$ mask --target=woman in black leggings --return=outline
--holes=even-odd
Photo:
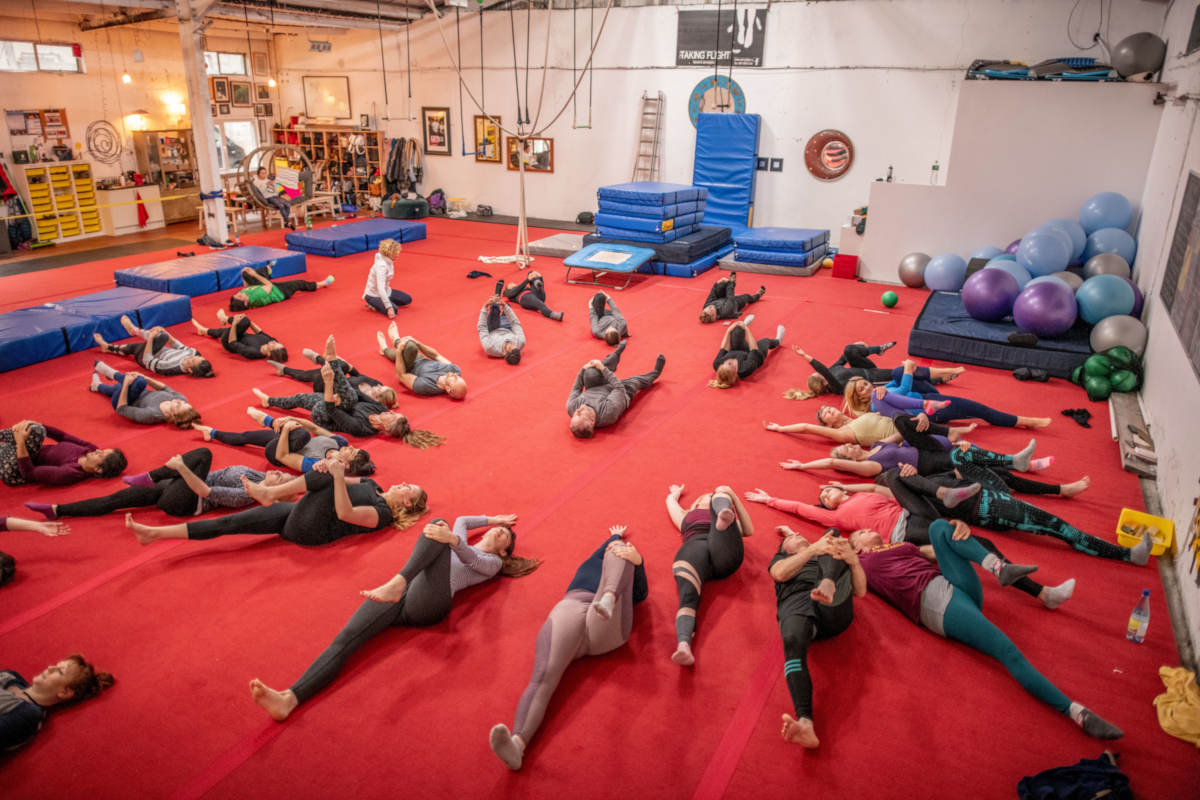
[[[563,311],[553,311],[545,304],[546,296],[543,277],[537,271],[530,271],[525,279],[520,284],[508,284],[504,291],[504,296],[511,300],[517,300],[523,308],[537,311],[544,316],[559,322],[563,319]]]
[[[403,531],[428,509],[426,493],[419,485],[397,484],[384,490],[370,478],[348,484],[342,463],[330,460],[326,472],[313,471],[286,483],[271,487],[245,482],[247,490],[262,506],[230,515],[183,524],[150,526],[135,522],[130,514],[126,514],[126,525],[143,545],[162,539],[184,539],[199,540],[234,534],[279,535],[286,541],[311,546],[327,544],[349,535],[376,531],[390,524]],[[276,502],[276,498],[286,496],[299,490],[307,492],[298,502]]]
[[[726,330],[718,353],[713,362],[713,367],[716,373],[716,379],[709,382],[709,387],[723,389],[730,388],[740,379],[748,377],[764,364],[769,353],[780,345],[785,330],[783,325],[778,325],[775,338],[756,340],[750,331],[749,324],[753,317],[751,314],[747,319],[733,322]]]
[[[690,644],[694,635],[703,584],[708,581],[721,579],[732,575],[742,563],[744,553],[742,538],[753,534],[753,524],[741,500],[729,486],[719,486],[713,492],[702,495],[685,511],[678,501],[685,486],[672,484],[666,499],[667,509],[672,521],[681,532],[683,543],[677,552],[672,567],[678,592],[679,606],[675,619],[677,646],[670,659],[680,666],[691,666],[695,659]]]
[[[218,309],[217,316],[221,325],[226,327],[208,328],[194,319],[191,320],[197,334],[219,339],[224,349],[229,352],[247,359],[266,359],[278,362],[287,362],[288,354],[284,345],[268,334],[244,314],[240,313],[231,318],[222,309]]]
[[[219,431],[209,426],[196,426],[206,441],[217,441],[234,446],[262,447],[266,459],[275,466],[307,473],[323,460],[334,457],[345,465],[348,474],[356,476],[371,475],[376,470],[367,450],[350,446],[346,438],[322,428],[311,421],[296,417],[272,417],[253,407],[247,407],[247,415],[265,427],[242,432]]]

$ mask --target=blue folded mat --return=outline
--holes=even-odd
[[[628,240],[639,243],[643,242],[660,243],[670,242],[695,231],[698,226],[693,224],[674,229],[661,233],[654,233],[635,231],[617,228],[612,228],[597,226],[597,232],[603,237],[622,240]]]
[[[828,229],[811,229],[776,227],[764,227],[760,228],[748,228],[735,233],[733,238],[739,249],[748,248],[773,251],[788,250],[808,251],[829,240],[829,233]]]
[[[735,253],[735,261],[750,263],[757,263],[784,266],[806,267],[823,258],[827,249],[826,245],[822,244],[809,251],[784,250],[780,251],[762,250],[738,246]]]
[[[686,264],[712,252],[731,243],[730,228],[722,226],[698,225],[696,230],[671,242],[646,244],[618,237],[609,237],[593,233],[585,235],[583,241],[584,245],[600,242],[628,244],[648,247],[655,251],[655,260],[664,262]]]
[[[700,214],[696,212],[685,214],[669,219],[659,219],[618,215],[606,212],[600,212],[595,215],[594,222],[599,227],[628,231],[656,233],[663,233],[682,226],[692,225],[698,221]]]
[[[596,194],[600,198],[606,198],[647,205],[663,205],[700,199],[707,196],[706,192],[696,186],[659,182],[632,182],[599,187]]]
[[[673,218],[681,215],[704,210],[705,200],[696,200],[664,205],[656,205],[638,204],[607,198],[598,198],[598,205],[599,211],[636,217],[645,217],[661,219]]]

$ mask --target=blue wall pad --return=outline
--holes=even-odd
[[[619,215],[601,211],[595,215],[594,221],[597,227],[601,227],[626,231],[660,233],[672,230],[679,227],[690,226],[698,222],[699,215],[694,212],[667,219],[659,219]]]
[[[192,317],[190,296],[124,287],[112,289],[59,301],[46,306],[81,317],[89,317],[95,322],[96,330],[108,341],[121,340],[129,336],[120,323],[120,316],[127,315],[139,327],[148,329],[157,325],[168,326],[188,321]],[[89,340],[87,346],[94,346],[94,342]]]
[[[646,244],[616,237],[606,237],[595,234],[588,234],[583,237],[584,245],[600,242],[625,244],[651,248],[655,253],[655,260],[665,262],[686,264],[732,242],[730,228],[724,227],[700,225],[695,231],[668,243]]]
[[[775,227],[764,227],[762,228],[749,228],[735,233],[733,239],[740,249],[744,247],[762,250],[794,250],[809,251],[821,244],[828,242],[830,232],[826,229],[810,229]]]
[[[703,220],[706,224],[731,226],[739,229],[751,225],[759,134],[762,120],[757,114],[715,113],[702,113],[698,116],[693,178],[693,184],[709,191]]]
[[[660,219],[673,218],[681,215],[704,210],[705,201],[690,201],[665,205],[653,205],[637,204],[603,198],[598,198],[598,211],[637,217],[646,217]]]
[[[1065,378],[1090,355],[1089,326],[1079,323],[1060,339],[1041,339],[1036,347],[1020,347],[1009,344],[1008,336],[1019,329],[1011,322],[983,322],[970,317],[965,310],[959,293],[931,292],[910,333],[908,352],[912,355],[1009,370],[1022,366],[1045,369],[1052,376]]]
[[[0,371],[6,371],[37,363],[94,346],[92,336],[98,327],[94,318],[80,316],[48,306],[40,306],[12,311],[0,315]]]
[[[616,228],[610,228],[602,226],[597,226],[597,232],[602,236],[609,238],[629,240],[638,243],[667,243],[695,231],[697,225],[688,225],[661,233],[652,233]]]
[[[597,197],[647,205],[664,205],[700,199],[705,195],[695,186],[660,182],[641,181],[598,187]]]
[[[737,246],[735,253],[735,261],[750,263],[772,264],[770,265],[804,267],[809,266],[824,257],[827,247],[823,244],[809,251],[783,250],[776,251],[770,250],[761,250]]]

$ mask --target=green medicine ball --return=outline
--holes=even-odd
[[[1087,359],[1084,364],[1084,372],[1089,376],[1095,376],[1106,377],[1113,371],[1113,364],[1107,357],[1098,354],[1094,354]]]
[[[1115,369],[1131,370],[1137,367],[1139,363],[1139,358],[1130,348],[1123,346],[1116,346],[1105,351],[1103,355],[1111,361]]]
[[[899,298],[896,292],[888,290],[881,295],[881,303],[886,307],[890,308],[897,305]]]
[[[1128,392],[1135,391],[1138,387],[1138,377],[1134,372],[1127,370],[1116,370],[1109,378],[1113,392]]]
[[[1072,370],[1069,380],[1076,385],[1082,385],[1084,374],[1084,368],[1082,364]]]
[[[1090,375],[1084,379],[1083,386],[1087,393],[1089,399],[1093,401],[1101,401],[1107,399],[1113,388],[1108,378],[1103,376]]]

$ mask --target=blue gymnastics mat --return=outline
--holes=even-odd
[[[749,248],[738,245],[735,252],[735,261],[751,263],[769,264],[779,266],[807,267],[815,263],[825,256],[827,248],[826,244],[821,244],[811,250],[806,251],[794,250],[761,250],[754,248]]]
[[[733,245],[730,243],[717,250],[686,264],[657,261],[648,262],[638,271],[645,271],[647,267],[652,274],[678,277],[693,278],[715,267],[720,259],[733,250]]]
[[[597,191],[597,198],[615,200],[635,204],[659,206],[696,200],[705,199],[707,193],[697,186],[661,182],[639,181],[599,187]]]
[[[111,341],[127,338],[128,334],[120,324],[120,317],[127,314],[138,327],[147,329],[156,326],[168,326],[188,321],[192,316],[190,296],[124,287],[112,289],[55,302],[47,305],[78,316],[93,318],[96,323],[96,329],[106,340]],[[94,346],[90,339],[87,346]]]
[[[744,247],[759,250],[777,251],[782,250],[792,250],[809,251],[829,241],[829,231],[825,229],[811,229],[776,227],[765,227],[761,228],[749,228],[739,231],[732,236],[739,249]]]
[[[385,239],[390,238],[405,242],[426,238],[426,226],[423,222],[378,218],[337,225],[311,231],[300,231],[289,233],[285,237],[289,250],[331,257],[340,257],[377,248],[379,243]]]
[[[1036,347],[1023,347],[1010,344],[1007,337],[1019,329],[1012,322],[983,322],[970,317],[963,306],[960,292],[932,292],[911,329],[908,348],[911,355],[1009,370],[1022,366],[1044,369],[1052,376],[1065,378],[1091,354],[1089,325],[1078,323],[1061,339],[1040,339]]]
[[[610,286],[610,288],[623,289],[629,285],[635,272],[646,262],[654,257],[654,251],[648,248],[619,244],[598,243],[584,246],[582,249],[563,260],[567,267],[566,282],[576,284],[603,285],[599,279],[606,274],[614,273],[627,275],[625,283],[620,286]],[[582,269],[591,271],[591,280],[571,279],[572,269]]]
[[[684,226],[660,233],[653,233],[601,226],[597,226],[597,233],[606,238],[627,240],[639,243],[661,244],[670,242],[694,232],[698,226],[694,224]]]
[[[623,201],[604,198],[598,198],[598,211],[603,212],[628,216],[658,219],[668,219],[695,212],[703,212],[705,205],[704,199],[664,205],[651,205],[630,203]]]
[[[694,212],[667,219],[627,216],[601,211],[595,215],[594,220],[597,227],[626,231],[638,232],[661,233],[681,227],[695,225],[699,220],[700,215]]]
[[[200,254],[193,257],[179,258],[131,267],[114,271],[115,282],[120,286],[191,296],[199,296],[243,285],[241,272],[244,267],[259,268],[274,260],[273,277],[280,277],[306,272],[306,263],[303,255],[280,249],[255,246],[248,246]]]
[[[728,226],[739,230],[751,226],[759,135],[762,120],[758,114],[717,113],[702,113],[698,115],[693,178],[693,185],[707,189],[708,195],[703,220],[705,224]]]
[[[594,234],[586,234],[583,239],[584,245],[599,243],[621,244],[651,248],[655,254],[655,260],[668,263],[687,264],[724,246],[731,242],[731,233],[728,227],[700,225],[695,231],[668,243],[647,244],[617,237],[607,237]]]

